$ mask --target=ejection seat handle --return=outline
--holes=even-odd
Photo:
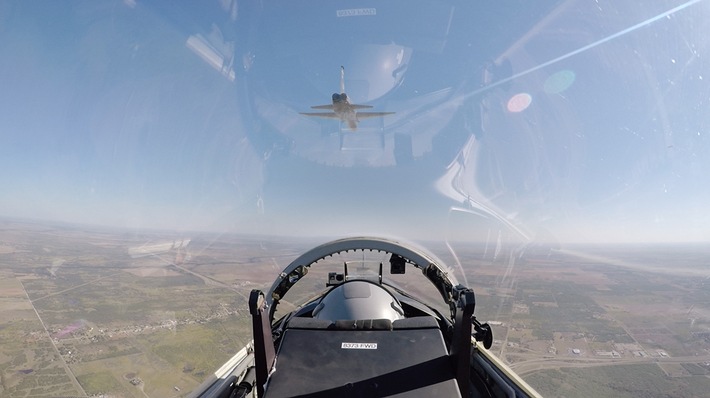
[[[269,373],[273,365],[275,358],[275,351],[269,318],[269,313],[264,294],[259,290],[255,289],[251,291],[249,299],[249,310],[252,317],[252,322],[256,375],[257,392],[259,397],[264,397],[264,387],[267,381]]]

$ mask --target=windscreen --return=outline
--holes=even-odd
[[[314,246],[346,236],[396,237],[416,242],[443,260],[459,281],[476,291],[476,317],[493,328],[492,352],[544,396],[702,396],[710,387],[710,304],[707,286],[710,245],[710,63],[710,1],[620,1],[267,1],[208,0],[195,3],[125,0],[73,2],[5,1],[0,7],[0,364],[2,397],[91,396],[155,397],[188,395],[252,338],[247,299],[252,288],[266,291],[286,265]],[[324,291],[324,281],[316,276],[292,294],[303,300]],[[424,299],[439,299],[426,288],[406,282],[401,287]]]

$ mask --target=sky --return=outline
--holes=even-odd
[[[268,7],[257,24],[250,24],[248,6],[238,10],[225,1],[187,10],[146,2],[76,3],[71,7],[29,2],[5,3],[0,17],[0,113],[0,215],[122,227],[296,235],[394,234],[409,238],[494,239],[502,235],[516,241],[710,241],[710,185],[706,183],[710,162],[709,1],[666,1],[640,7],[601,0],[596,2],[560,1],[531,6],[522,1],[470,10],[460,7],[451,19],[448,7],[426,5],[426,9],[393,3],[370,8],[330,2],[313,10]],[[382,119],[363,121],[355,132],[331,120],[308,119],[298,113],[327,102],[339,88],[339,66],[346,67],[346,89],[352,99],[395,114]]]

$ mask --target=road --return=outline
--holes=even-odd
[[[21,286],[28,301],[31,304],[34,311],[43,328],[48,340],[50,341],[55,352],[66,372],[70,377],[72,383],[75,387],[77,392],[80,392],[81,396],[86,397],[88,396],[84,389],[78,381],[75,375],[64,359],[56,345],[52,337],[46,327],[44,322],[38,312],[33,302],[30,298],[24,286],[20,280]],[[72,289],[68,289],[64,291],[71,290]],[[41,298],[48,297],[49,296],[45,296]],[[59,292],[54,294],[61,293]]]
[[[586,358],[582,357],[574,358],[560,358],[556,357],[544,358],[539,358],[522,361],[509,365],[515,372],[521,376],[542,370],[563,367],[582,367],[607,366],[637,364],[672,364],[691,363],[710,362],[710,355],[703,355],[701,356],[662,357],[607,358]]]

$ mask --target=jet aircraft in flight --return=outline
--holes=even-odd
[[[330,110],[333,112],[302,112],[301,114],[307,116],[327,118],[338,119],[342,122],[347,122],[349,128],[353,131],[357,129],[357,124],[361,119],[366,118],[381,117],[395,112],[358,112],[358,110],[372,108],[372,106],[366,105],[351,104],[345,91],[344,76],[344,67],[341,65],[340,92],[332,94],[332,104],[324,105],[311,106],[312,109],[317,109]]]

